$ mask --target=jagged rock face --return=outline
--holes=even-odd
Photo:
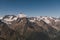
[[[9,28],[8,25],[0,20],[0,40],[16,40],[16,35],[15,31]]]

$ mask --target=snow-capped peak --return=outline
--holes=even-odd
[[[26,17],[26,15],[21,13],[20,14],[19,13],[17,17],[21,18]]]

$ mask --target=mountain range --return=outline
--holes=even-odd
[[[0,17],[0,40],[60,40],[60,18],[53,17],[43,16],[27,17],[27,15],[23,14],[19,14],[17,15],[5,15],[4,17]]]

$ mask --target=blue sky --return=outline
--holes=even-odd
[[[22,12],[27,15],[30,16],[56,16],[54,17],[59,16],[60,16],[60,1],[58,0],[0,0],[0,16],[9,15],[14,15],[12,14],[16,15],[20,13],[21,12]]]

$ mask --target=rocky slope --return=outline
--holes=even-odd
[[[17,38],[16,32],[12,29],[8,27],[8,25],[0,20],[0,40],[16,40]]]

